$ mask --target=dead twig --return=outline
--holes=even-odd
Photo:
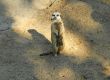
[[[50,7],[58,0],[54,0],[53,3],[51,0],[51,4],[48,6]]]

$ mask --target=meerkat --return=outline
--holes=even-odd
[[[61,18],[61,14],[58,12],[54,12],[51,17],[51,23],[52,21],[51,26],[51,40],[53,48],[53,53],[56,57],[59,53],[60,55],[60,53],[64,48],[64,31],[65,31],[63,22]]]

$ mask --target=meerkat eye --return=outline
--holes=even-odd
[[[53,13],[52,16],[55,16]]]
[[[56,15],[59,16],[59,14]]]

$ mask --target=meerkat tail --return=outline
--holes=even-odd
[[[54,53],[52,52],[46,52],[48,53],[44,53],[40,54],[40,56],[44,56],[51,55]]]

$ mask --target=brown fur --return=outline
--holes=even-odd
[[[55,54],[61,54],[59,53],[63,50],[64,46],[63,32],[63,30],[62,30],[64,27],[62,22],[56,22],[52,24],[51,29],[51,30],[55,30],[53,31],[51,31],[51,38],[54,51]],[[58,31],[58,34],[55,33],[55,31]]]

